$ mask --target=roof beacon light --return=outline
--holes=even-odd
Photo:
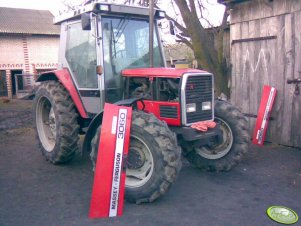
[[[100,4],[99,9],[102,11],[109,11],[109,5],[105,4]]]
[[[158,14],[159,17],[161,18],[165,18],[165,12],[163,11],[159,11]]]

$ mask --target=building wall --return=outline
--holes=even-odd
[[[36,74],[40,70],[49,70],[57,68],[58,58],[59,36],[40,35],[28,35],[6,34],[0,34],[0,70],[5,71],[6,75],[6,81],[8,92],[8,97],[12,98],[13,94],[13,90],[12,71],[17,70],[22,70],[23,73],[28,74]]]
[[[31,37],[27,37],[27,43],[29,51],[29,56],[30,62],[31,64],[35,64],[37,69],[44,69],[49,67],[56,67],[58,60],[59,41],[59,37],[55,36],[54,37],[48,36],[49,37],[37,36],[29,36]]]
[[[242,112],[247,114],[250,127],[250,134],[252,135],[261,98],[263,86],[268,85],[275,87],[277,91],[276,101],[272,113],[272,119],[269,123],[268,131],[266,140],[280,144],[297,147],[301,147],[301,135],[299,127],[301,123],[301,95],[295,94],[295,85],[287,84],[287,79],[300,78],[301,64],[301,0],[258,0],[256,1],[249,1],[233,5],[231,12],[230,36],[232,73],[231,78],[231,102],[240,108]]]

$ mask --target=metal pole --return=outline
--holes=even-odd
[[[151,68],[154,67],[154,63],[153,56],[154,55],[153,51],[154,33],[154,0],[149,0],[149,50],[150,66]]]

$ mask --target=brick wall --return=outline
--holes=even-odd
[[[21,64],[24,64],[23,53],[23,49],[22,36],[18,35],[10,35],[12,36],[6,35],[0,35],[0,69],[3,70],[13,67],[18,69],[22,68]]]
[[[40,65],[51,64],[55,63],[55,65],[58,61],[59,41],[59,37],[55,36],[29,36],[31,37],[27,37],[27,43],[29,51],[29,56],[30,62],[31,64]]]
[[[30,35],[0,34],[0,70],[6,70],[6,76],[8,92],[8,97],[12,99],[12,91],[11,70],[23,70],[23,73],[28,73],[35,74],[37,69],[56,69],[58,61],[59,36],[34,35]]]

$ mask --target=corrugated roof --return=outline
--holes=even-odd
[[[51,11],[43,10],[22,9],[16,8],[12,8],[0,7],[0,33],[28,34],[37,34],[56,35],[60,35],[60,26],[56,25],[53,25],[53,15],[49,12]]]

